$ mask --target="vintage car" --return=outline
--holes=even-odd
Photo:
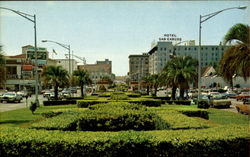
[[[6,92],[8,93],[4,93],[1,97],[0,95],[0,102],[5,102],[3,101],[10,102],[19,102],[20,103],[22,99],[22,96],[14,92]]]
[[[236,100],[238,101],[242,100],[246,98],[250,98],[250,92],[242,92],[241,94],[236,96]]]

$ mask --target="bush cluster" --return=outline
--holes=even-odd
[[[235,126],[218,127],[206,129],[202,129],[198,131],[194,129],[188,130],[179,130],[173,131],[169,130],[155,131],[139,131],[103,132],[73,132],[53,131],[39,130],[20,128],[0,128],[0,148],[1,156],[43,156],[50,157],[69,156],[67,157],[80,156],[98,157],[105,156],[136,156],[140,157],[149,156],[161,156],[198,157],[217,156],[240,157],[249,157],[249,142],[250,134],[248,131],[248,126],[240,126]]]
[[[43,101],[43,105],[46,106],[61,105],[65,105],[76,104],[77,101],[75,100],[54,100],[52,101]]]
[[[73,110],[68,111],[63,113],[47,113],[47,117],[51,116],[52,117],[40,122],[32,124],[31,128],[37,129],[58,130],[63,130],[76,131],[74,130],[83,131],[108,131],[131,130],[129,129],[138,130],[147,130],[164,129],[168,129],[168,124],[164,121],[157,115],[154,113],[147,111],[146,107],[141,105],[136,104],[132,104],[125,102],[116,102],[118,103],[112,102],[114,103],[100,104],[89,106],[90,110],[81,111]],[[54,114],[61,114],[57,116]]]
[[[166,100],[165,102],[169,104],[183,105],[191,105],[191,101],[189,100]]]
[[[210,106],[208,102],[208,101],[201,100],[200,102],[199,100],[197,107],[199,108],[208,109]]]
[[[125,100],[119,100],[119,102],[127,102],[132,103],[139,104],[147,106],[161,106],[161,100],[157,100],[146,98],[137,98],[139,99],[135,98],[137,99]],[[114,102],[117,100],[77,100],[77,107],[82,108],[87,108],[89,106],[96,104],[103,103]]]
[[[109,100],[117,100],[115,101],[124,100],[128,100],[128,97],[125,93],[121,92],[113,92],[111,95]]]
[[[181,110],[180,112],[190,117],[198,117],[206,119],[209,119],[209,113],[207,111],[203,110]]]

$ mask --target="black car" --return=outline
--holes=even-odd
[[[243,104],[250,104],[250,98],[244,98],[243,100]]]

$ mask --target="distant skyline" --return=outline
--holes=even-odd
[[[0,6],[9,8],[31,14],[36,14],[37,18],[37,43],[38,47],[46,47],[51,54],[53,49],[59,54],[54,56],[55,59],[64,58],[67,50],[53,43],[42,43],[41,40],[51,40],[66,44],[70,44],[71,48],[75,55],[86,58],[87,64],[93,64],[98,60],[103,60],[108,59],[112,61],[112,72],[117,76],[126,75],[129,70],[128,56],[132,54],[139,54],[148,52],[151,47],[151,42],[166,34],[175,34],[183,40],[194,40],[198,45],[199,16],[208,14],[225,8],[241,6],[249,6],[244,10],[234,9],[221,13],[202,24],[202,45],[218,45],[222,40],[227,31],[234,25],[238,23],[242,23],[250,25],[250,1],[150,1],[62,1],[1,1]],[[21,47],[27,45],[34,45],[34,36],[33,23],[9,11],[0,9],[0,42],[6,55],[16,55],[21,54]]]

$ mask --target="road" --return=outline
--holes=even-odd
[[[0,112],[2,112],[24,108],[28,105],[26,105],[26,100],[25,98],[20,102],[22,103],[11,103],[3,102],[5,103],[0,103]],[[243,104],[243,102],[239,101],[234,100],[236,99],[230,99],[232,104],[230,108],[224,109],[222,110],[224,110],[237,113],[237,111],[235,107],[235,105],[239,104]],[[29,106],[31,101],[35,101],[35,95],[32,95],[32,97],[29,97],[27,101],[27,103]],[[165,91],[159,91],[157,94],[157,96],[166,96]],[[42,95],[39,95],[38,98],[40,103],[41,103],[45,100],[47,100],[45,97],[44,99]],[[78,91],[76,95],[73,96],[80,96],[80,91]]]
[[[26,103],[26,98],[22,98],[24,99],[19,103],[12,103],[14,102],[8,103],[6,102],[0,103],[0,112],[11,111],[9,110],[14,110],[22,108],[25,108],[27,106]],[[32,95],[32,97],[30,97],[27,99],[27,103],[29,106],[31,101],[35,101],[35,95]],[[42,95],[38,95],[39,102],[41,103],[45,100],[48,100],[44,98],[43,97]]]

